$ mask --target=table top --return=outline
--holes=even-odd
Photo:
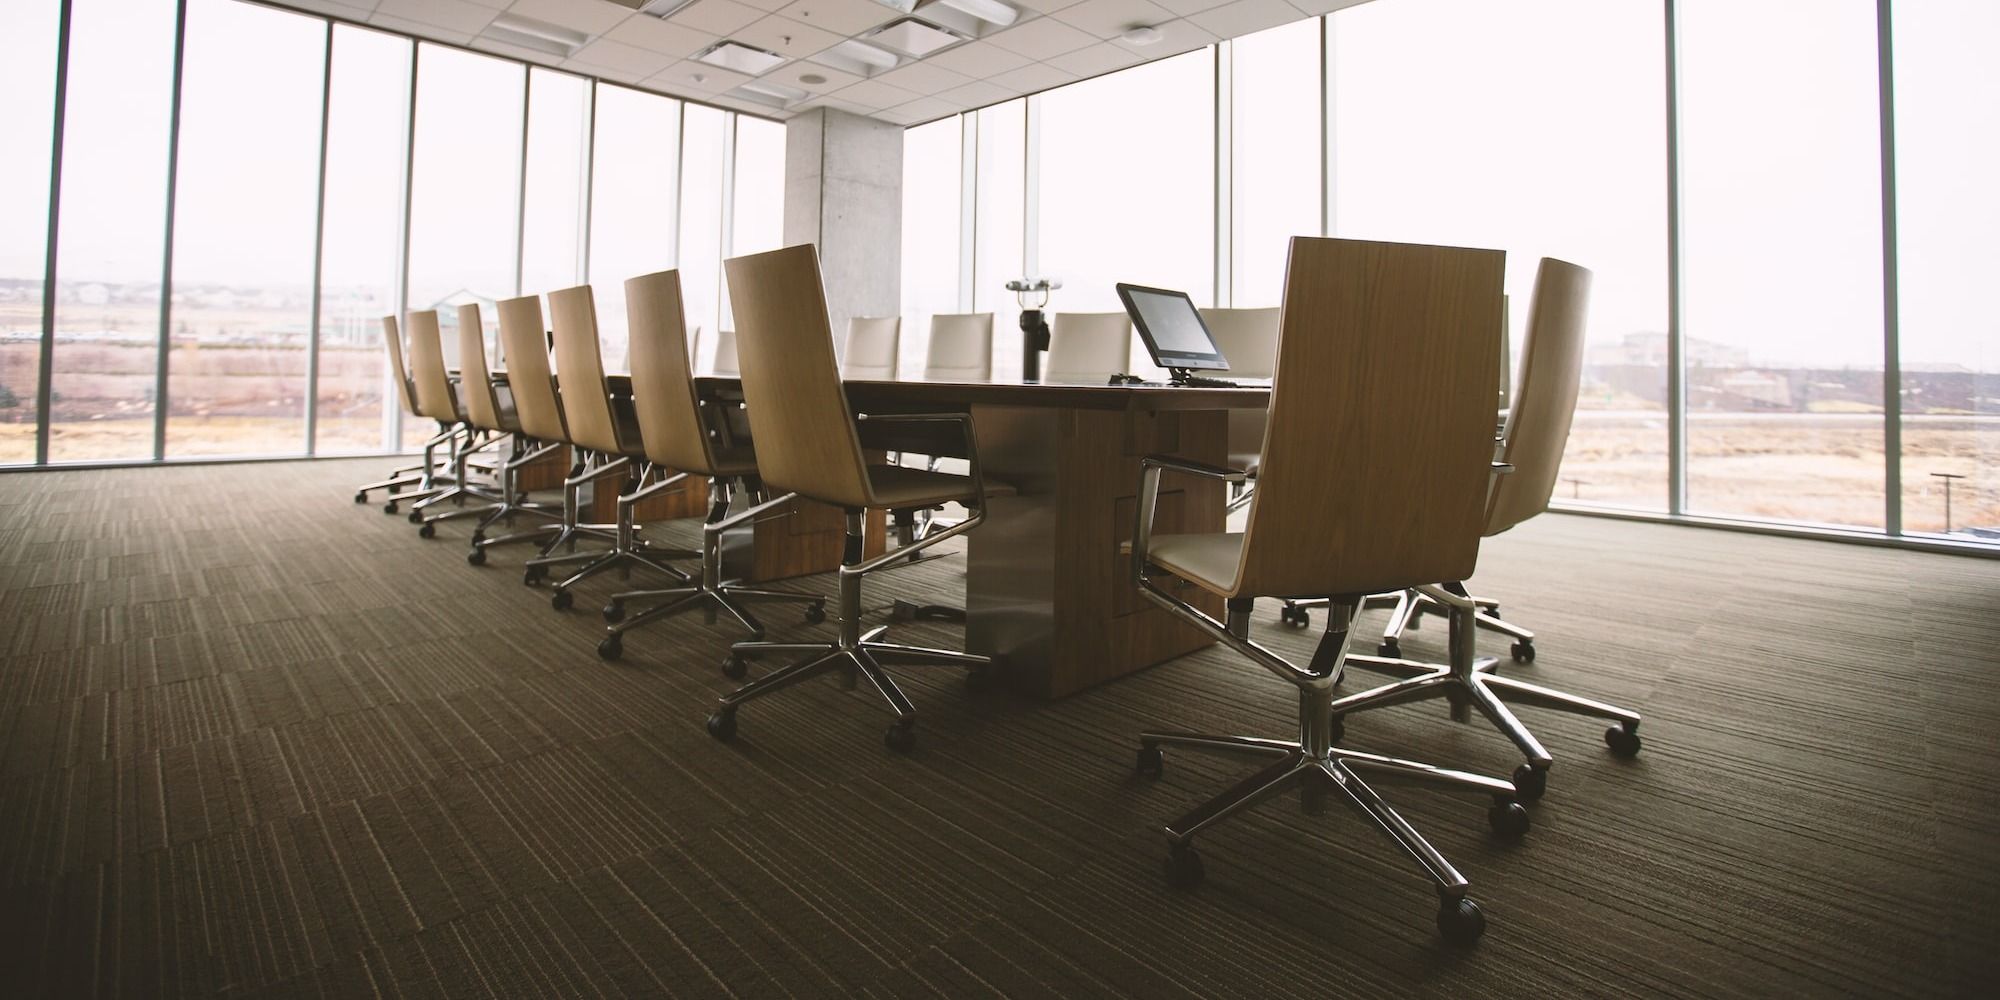
[[[865,410],[871,405],[932,405],[944,409],[956,409],[971,404],[1080,409],[1153,411],[1176,410],[1262,409],[1268,404],[1270,389],[1264,386],[1198,387],[1159,385],[979,381],[846,379],[844,385],[850,404]],[[734,390],[741,382],[736,376],[701,376],[696,379],[703,393]]]

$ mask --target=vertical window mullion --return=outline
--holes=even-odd
[[[317,406],[319,391],[323,296],[322,290],[325,237],[325,218],[328,166],[334,31],[332,22],[326,22],[323,54],[322,95],[317,171],[314,245],[308,341],[305,424],[305,454],[311,458],[317,451]]]
[[[1877,16],[1878,74],[1882,214],[1883,354],[1884,530],[1890,537],[1902,535],[1901,437],[1902,381],[1900,366],[1900,320],[1896,174],[1893,37],[1891,0],[1876,0]]]
[[[37,417],[35,463],[41,465],[48,463],[52,391],[58,236],[69,52],[72,11],[72,0],[62,0],[59,14],[57,63],[52,114],[51,161],[47,215],[42,313],[42,332],[37,374]]]
[[[182,91],[187,13],[186,0],[177,0],[170,104],[165,217],[162,251],[160,303],[154,393],[153,460],[164,459],[168,398],[174,239],[180,138]]]

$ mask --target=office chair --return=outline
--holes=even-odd
[[[642,489],[652,469],[647,461],[640,429],[630,406],[614,406],[610,386],[603,372],[593,290],[586,285],[549,293],[548,297],[564,422],[572,446],[581,456],[565,484],[565,526],[569,526],[544,548],[544,554],[527,561],[523,582],[533,585],[540,582],[550,568],[583,560],[583,564],[553,586],[550,601],[555,610],[566,610],[574,603],[571,588],[586,578],[613,568],[628,572],[633,565],[651,569],[681,583],[691,579],[659,559],[693,553],[656,553],[649,543],[635,535],[632,492]],[[627,472],[636,460],[644,464],[617,501],[617,521],[613,524],[579,525],[576,511],[582,487]],[[558,543],[570,542],[585,528],[613,532],[612,549],[551,554]]]
[[[993,313],[941,314],[932,316],[924,374],[924,379],[939,381],[987,381],[991,379],[992,363]]]
[[[480,449],[507,447],[493,472],[499,488],[474,530],[469,558],[476,566],[484,561],[485,529],[504,519],[510,523],[520,513],[556,519],[559,512],[529,501],[518,488],[519,470],[563,447],[558,443],[534,441],[526,435],[510,394],[502,394],[506,384],[505,374],[497,379],[486,365],[482,313],[477,303],[458,306],[458,326],[460,369],[459,393],[472,427],[486,434],[484,442],[461,451],[458,462],[461,481],[468,456]],[[419,533],[425,537],[433,535],[432,519],[426,519]]]
[[[1131,331],[1129,316],[1123,312],[1109,313],[1054,313],[1052,319],[1050,346],[1041,374],[1041,382],[1105,383],[1110,375],[1127,371],[1129,366]]]
[[[1449,664],[1430,664],[1383,656],[1350,656],[1352,664],[1393,674],[1403,679],[1335,701],[1332,710],[1336,732],[1346,715],[1383,706],[1438,697],[1450,698],[1454,720],[1464,721],[1474,706],[1514,743],[1527,759],[1512,775],[1523,797],[1532,801],[1543,794],[1552,757],[1507,705],[1509,701],[1613,721],[1604,738],[1612,752],[1628,758],[1641,750],[1638,713],[1493,673],[1497,660],[1473,657],[1472,638],[1480,626],[1523,633],[1481,611],[1482,602],[1467,595],[1460,574],[1446,574],[1443,586],[1414,588],[1419,598],[1402,602],[1407,609],[1420,599],[1445,610],[1450,638]],[[1545,510],[1553,490],[1572,419],[1581,368],[1591,271],[1546,257],[1540,264],[1526,335],[1519,391],[1514,396],[1504,435],[1502,462],[1513,472],[1496,478],[1485,501],[1483,535],[1494,536]]]
[[[1342,748],[1332,724],[1333,688],[1341,677],[1352,609],[1365,594],[1469,574],[1476,562],[1491,456],[1490,389],[1498,362],[1498,306],[1505,256],[1499,251],[1300,237],[1291,240],[1275,383],[1259,482],[1244,531],[1153,536],[1151,527],[1164,472],[1235,482],[1245,474],[1168,456],[1143,458],[1130,572],[1140,594],[1297,688],[1299,710],[1296,741],[1155,731],[1142,735],[1137,766],[1146,775],[1162,772],[1164,746],[1246,755],[1269,760],[1262,770],[1167,826],[1169,880],[1185,888],[1198,884],[1204,873],[1191,841],[1201,832],[1282,791],[1297,787],[1310,813],[1330,795],[1342,800],[1416,861],[1440,896],[1437,926],[1448,941],[1468,944],[1484,930],[1484,916],[1467,895],[1468,881],[1369,785],[1371,781],[1407,783],[1490,796],[1489,825],[1501,836],[1520,836],[1530,823],[1514,787],[1505,781]],[[1249,637],[1250,612],[1256,596],[1332,597],[1326,632],[1306,666],[1290,662]],[[1180,586],[1155,574],[1156,569],[1226,599],[1226,620],[1218,620],[1181,598]]]
[[[496,302],[499,335],[507,363],[506,385],[521,435],[535,444],[518,464],[523,467],[534,460],[568,447],[569,438],[551,369],[540,297],[525,296]],[[485,532],[491,523],[482,524],[473,533],[467,559],[474,566],[485,564],[487,548],[524,541],[551,540],[539,554],[546,555],[560,541],[591,532],[579,522],[577,509],[565,488],[565,505],[553,511],[557,522],[490,537]],[[582,469],[573,459],[568,475],[574,477]]]
[[[609,625],[597,651],[607,660],[622,656],[623,633],[655,620],[700,607],[713,624],[716,609],[726,611],[756,638],[764,636],[764,628],[745,604],[754,600],[806,601],[806,621],[824,621],[824,598],[817,595],[749,587],[721,579],[722,534],[750,517],[748,509],[731,516],[732,485],[757,476],[756,456],[748,445],[727,447],[711,431],[722,415],[700,401],[689,360],[680,277],[676,269],[629,279],[625,283],[634,407],[648,461],[677,472],[629,496],[632,502],[678,484],[692,474],[709,478],[710,509],[703,526],[700,578],[684,586],[663,590],[628,591],[614,595],[602,612]],[[625,605],[641,599],[661,602],[627,620]]]
[[[367,503],[367,493],[384,490],[390,497],[382,508],[384,513],[392,515],[398,512],[400,500],[421,500],[442,491],[448,475],[439,477],[440,464],[434,453],[439,444],[454,449],[461,430],[455,425],[440,424],[438,432],[423,445],[423,461],[421,465],[395,469],[389,478],[359,486],[354,496],[354,503]],[[381,322],[391,374],[406,413],[421,418],[410,376],[403,360],[402,341],[396,316],[383,316]],[[448,459],[444,467],[451,467]]]
[[[464,508],[465,498],[489,499],[466,478],[465,454],[484,445],[486,433],[469,423],[469,416],[453,385],[444,360],[438,316],[435,310],[410,311],[406,316],[411,381],[419,413],[459,432],[452,440],[448,460],[453,475],[448,486],[413,504],[407,516],[411,523],[429,526],[438,521],[481,514],[484,508]],[[449,500],[457,509],[438,514],[426,514],[430,508]]]
[[[1268,379],[1274,374],[1280,309],[1276,307],[1262,308],[1210,308],[1199,310],[1218,348],[1230,365],[1225,375],[1230,378]],[[1227,412],[1230,467],[1245,470],[1251,478],[1241,484],[1232,484],[1226,512],[1233,513],[1249,503],[1268,414],[1268,410],[1232,409]]]
[[[733,739],[740,705],[833,669],[865,677],[892,707],[898,718],[884,735],[892,751],[906,752],[914,746],[915,709],[883,668],[884,663],[951,665],[982,671],[990,664],[989,657],[878,641],[885,628],[860,629],[862,577],[875,569],[906,564],[908,551],[900,548],[872,558],[864,558],[863,513],[871,508],[899,511],[958,502],[972,512],[964,522],[913,544],[920,549],[964,533],[984,521],[985,497],[970,415],[963,413],[905,414],[855,417],[848,405],[836,363],[816,250],[808,244],[727,260],[725,266],[740,337],[743,392],[757,446],[757,464],[766,486],[786,494],[745,512],[748,517],[799,496],[842,508],[846,516],[846,547],[839,573],[838,636],[832,643],[738,642],[723,667],[728,676],[742,676],[745,657],[776,653],[803,654],[799,661],[756,679],[724,697],[708,721],[709,732],[719,740]],[[865,462],[855,421],[874,423],[949,423],[959,425],[969,459],[969,477]]]
[[[897,377],[900,323],[900,316],[883,317],[855,317],[850,319],[849,329],[841,361],[841,371],[844,378],[892,380]]]

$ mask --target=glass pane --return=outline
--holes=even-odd
[[[1509,314],[1517,360],[1540,258],[1548,255],[1589,268],[1594,273],[1583,380],[1556,496],[1561,500],[1666,509],[1667,477],[1665,329],[1667,325],[1663,22],[1658,4],[1555,0],[1498,5],[1472,0],[1403,0],[1344,9],[1328,19],[1334,110],[1333,162],[1334,230],[1338,236],[1506,249]]]
[[[325,21],[229,0],[190,0],[187,11],[174,249],[166,455],[302,454],[310,328],[322,88],[327,26]]]
[[[738,256],[782,247],[783,241],[783,212],[786,129],[784,124],[738,115],[736,127],[734,180],[730,239],[725,256]],[[697,370],[711,370],[714,337],[708,336],[695,344]],[[718,329],[734,329],[726,287],[726,274],[720,283],[723,290]]]
[[[1243,308],[1279,305],[1290,238],[1299,235],[1319,236],[1322,230],[1321,179],[1320,24],[1313,18],[1234,39],[1231,44],[1232,153],[1232,306]]]
[[[602,354],[607,370],[622,369],[626,351],[627,327],[623,291],[625,279],[675,267],[677,147],[682,102],[602,83],[598,87],[593,177],[589,283],[594,287]]]
[[[723,213],[720,197],[724,168],[725,112],[692,104],[685,109],[682,158],[679,259],[687,337],[709,336],[717,324],[717,304],[720,288]]]
[[[50,409],[50,458],[56,461],[153,458],[153,419],[157,357],[176,12],[174,4],[74,0],[72,14],[57,264],[56,339]]]
[[[498,332],[494,301],[512,296],[515,289],[523,109],[524,65],[449,48],[420,43],[412,186],[408,310],[438,309],[444,356],[454,366],[457,353],[456,306],[470,302],[479,302],[489,344]],[[407,420],[404,427],[404,447],[418,446],[436,430],[425,421]]]
[[[395,312],[409,113],[410,42],[391,35],[335,24],[327,142],[323,248],[321,267],[321,319],[316,454],[333,454],[380,451],[393,440],[392,424],[400,401],[391,381],[381,333],[380,318]]]
[[[902,325],[899,372],[908,377],[922,375],[927,351],[931,315],[957,311],[960,258],[962,116],[955,115],[905,131],[903,140],[901,270],[901,303]]]
[[[1689,510],[1764,518],[1881,527],[1883,520],[1881,218],[1875,9],[1868,0],[1683,0],[1679,7],[1685,324],[1687,359]]]
[[[1015,100],[976,111],[978,150],[976,198],[974,311],[995,313],[993,374],[996,381],[1018,380],[1022,372],[1022,341],[1016,295],[1004,288],[1007,281],[1022,277],[1023,261],[1025,180],[1024,173],[1026,100]],[[1063,307],[1058,300],[1051,307]]]
[[[53,2],[0,4],[0,92],[9,96],[0,105],[0,133],[9,136],[9,155],[0,156],[0,464],[34,462],[45,262],[53,101],[59,5]]]
[[[1894,13],[1900,353],[1902,373],[1902,513],[1905,531],[1971,533],[1989,540],[2000,539],[2000,320],[1988,291],[2000,267],[2000,189],[2000,132],[1967,125],[2000,109],[2000,78],[1990,54],[2000,39],[2000,7],[1985,0],[1926,0],[1896,3]]]
[[[1043,273],[1064,282],[1049,303],[1054,312],[1121,311],[1114,285],[1121,281],[1186,291],[1197,304],[1214,304],[1213,49],[1204,49],[1057,89],[1040,96],[1040,259]],[[1134,335],[1129,370],[1142,374],[1154,371]],[[1171,147],[1188,155],[1161,155],[1161,137],[1171,137]]]
[[[582,283],[583,224],[587,210],[588,146],[591,83],[587,79],[534,67],[530,71],[529,108],[521,294],[538,294]]]

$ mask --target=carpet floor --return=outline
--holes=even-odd
[[[965,687],[956,671],[897,670],[922,717],[914,754],[884,751],[885,711],[872,691],[813,682],[745,707],[732,745],[704,732],[730,630],[688,616],[632,633],[617,664],[593,655],[611,579],[584,584],[568,614],[520,583],[521,547],[467,567],[462,521],[429,540],[349,496],[388,462],[343,461],[0,475],[0,993],[11,996],[992,996],[1133,997],[1989,996],[2000,970],[2000,739],[2000,561],[1566,516],[1546,516],[1486,544],[1476,588],[1540,634],[1538,661],[1506,672],[1640,710],[1646,750],[1630,761],[1609,754],[1596,721],[1523,711],[1558,760],[1529,836],[1515,844],[1488,833],[1484,802],[1396,787],[1384,794],[1470,878],[1491,925],[1476,949],[1453,951],[1435,933],[1431,888],[1386,840],[1338,807],[1316,817],[1279,798],[1203,836],[1207,882],[1190,893],[1164,883],[1162,824],[1249,773],[1244,762],[1178,752],[1158,779],[1134,775],[1134,735],[1152,727],[1290,737],[1292,689],[1219,648],[1191,655],[1051,705]],[[1517,759],[1484,722],[1454,725],[1436,702],[1351,718],[1349,745],[1505,776]],[[871,615],[897,597],[962,599],[960,555],[871,580]],[[1305,655],[1317,634],[1283,628],[1263,604],[1257,634],[1284,653]],[[898,629],[905,642],[953,646],[958,628],[926,622]],[[1444,629],[1434,620],[1405,641],[1406,655],[1440,658]],[[828,632],[774,608],[772,637]],[[830,594],[830,576],[797,582]]]

